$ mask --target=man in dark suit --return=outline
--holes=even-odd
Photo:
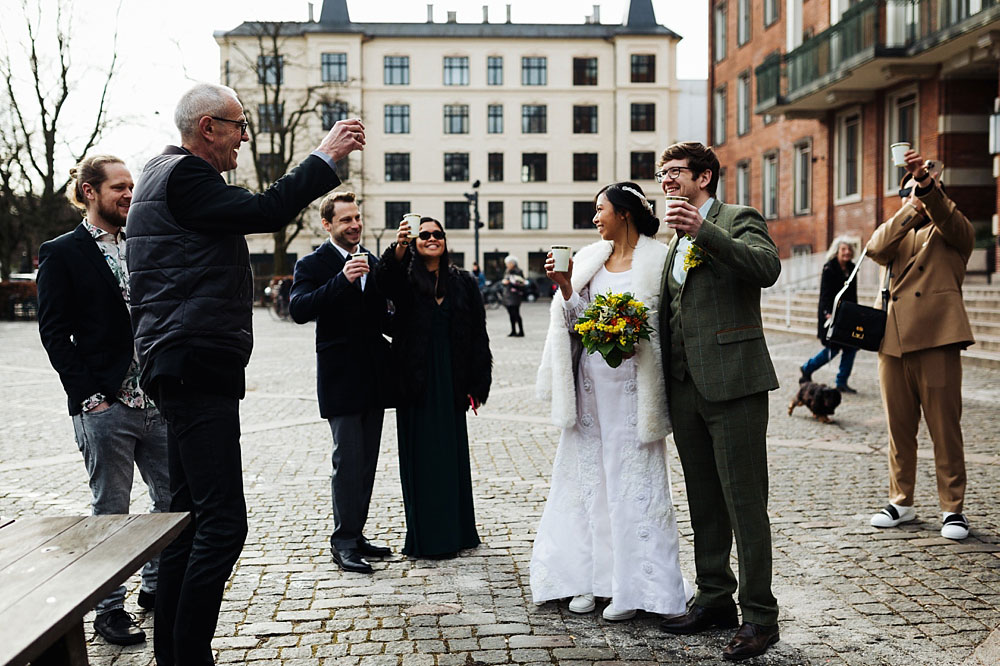
[[[294,219],[310,202],[339,185],[334,163],[364,146],[364,125],[357,119],[338,121],[310,156],[260,195],[226,183],[220,173],[234,169],[241,142],[248,141],[246,116],[234,90],[202,82],[183,94],[174,117],[183,145],[170,147],[147,164],[135,190],[130,217],[129,265],[133,278],[133,324],[142,373],[141,382],[153,395],[167,422],[172,511],[191,511],[194,520],[163,553],[156,611],[155,653],[159,666],[213,664],[211,645],[226,582],[241,551],[248,529],[241,468],[239,402],[245,394],[245,370],[252,348],[252,278],[245,234],[277,231]]]
[[[678,233],[669,247],[663,278],[660,331],[669,332],[669,343],[662,344],[675,442],[684,472],[694,536],[697,593],[687,614],[662,621],[662,630],[678,634],[696,633],[712,627],[735,628],[739,622],[733,596],[738,584],[729,563],[734,535],[739,559],[739,599],[743,623],[722,654],[727,660],[740,660],[761,654],[778,640],[778,604],[771,590],[771,536],[767,513],[768,483],[766,443],[768,391],[779,387],[761,326],[760,289],[774,284],[780,272],[779,255],[760,213],[753,208],[722,203],[715,198],[720,163],[713,150],[697,142],[686,142],[667,147],[660,159],[655,177],[668,197],[686,197],[686,201],[669,201],[664,222]]]
[[[135,465],[147,485],[155,513],[169,509],[169,490],[165,423],[145,392],[138,386],[139,371],[129,314],[130,293],[124,228],[132,196],[133,179],[120,158],[100,155],[83,159],[71,172],[70,202],[85,212],[85,219],[72,231],[42,244],[39,252],[38,317],[41,340],[67,394],[77,442],[87,468],[94,515],[128,514]],[[145,641],[145,634],[124,609],[125,585],[120,586],[96,606],[95,631],[111,643],[129,645]],[[158,557],[144,565],[138,603],[144,609],[153,609],[157,587]]]
[[[330,539],[333,559],[345,570],[371,574],[373,569],[365,557],[384,557],[391,554],[391,549],[371,544],[362,532],[368,515],[378,457],[387,392],[391,389],[383,373],[389,366],[389,345],[383,334],[388,318],[387,302],[370,270],[379,261],[359,244],[364,226],[354,192],[337,192],[326,197],[321,205],[321,222],[331,239],[296,263],[289,312],[298,324],[316,320],[317,390],[321,416],[329,421],[333,437],[332,470],[331,482],[334,529]]]

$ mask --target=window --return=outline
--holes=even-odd
[[[716,4],[713,13],[714,35],[714,58],[717,63],[726,58],[727,18],[726,4],[724,0],[719,0]]]
[[[597,85],[598,81],[597,60],[596,56],[588,58],[573,58],[573,84],[578,86],[589,85]]]
[[[258,131],[264,133],[281,131],[283,127],[283,104],[258,104]]]
[[[749,40],[751,31],[750,0],[738,0],[737,11],[737,43],[740,47]]]
[[[258,84],[275,85],[283,84],[283,56],[275,56],[259,55],[257,59],[257,68]]]
[[[750,73],[748,70],[738,76],[738,82],[737,91],[738,95],[737,122],[737,133],[741,136],[750,131],[751,118]]]
[[[488,180],[491,182],[502,182],[504,178],[504,164],[503,153],[488,153]]]
[[[503,133],[503,106],[498,104],[488,105],[488,133],[493,134],[498,134]]]
[[[715,90],[713,96],[713,142],[716,146],[724,144],[726,139],[726,105],[727,97],[726,86],[724,85]]]
[[[345,82],[348,80],[347,69],[347,53],[321,53],[321,76],[323,82]]]
[[[282,176],[285,170],[281,154],[277,153],[259,153],[258,160],[260,173],[266,181],[273,182]]]
[[[444,134],[467,134],[469,131],[469,109],[468,105],[444,105]]]
[[[575,201],[573,204],[573,229],[593,229],[593,220],[595,213],[595,207],[593,201]]]
[[[737,180],[736,203],[746,206],[751,206],[750,187],[750,166],[748,162],[742,162],[737,165]]]
[[[487,205],[487,228],[496,230],[503,229],[504,224],[504,206],[502,201],[490,201]]]
[[[347,119],[349,112],[349,108],[347,103],[342,101],[336,101],[332,102],[323,102],[321,108],[323,130],[330,130],[336,122]]]
[[[447,182],[461,182],[469,180],[469,153],[444,153],[444,180]]]
[[[777,153],[769,153],[764,155],[763,160],[762,186],[763,204],[763,208],[762,212],[765,218],[770,219],[778,217],[778,157]]]
[[[656,153],[649,151],[632,151],[630,161],[630,176],[631,180],[652,180],[655,169]]]
[[[385,134],[406,134],[410,133],[410,109],[409,105],[385,105],[384,112]]]
[[[543,57],[522,57],[522,85],[529,86],[543,86],[547,84],[547,58]]]
[[[727,171],[725,167],[720,168],[720,172],[716,190],[716,199],[724,203],[727,201],[726,194],[726,189]]]
[[[487,58],[487,85],[503,85],[503,58],[499,56],[491,56]]]
[[[655,82],[655,54],[633,54],[631,57],[631,82],[636,83],[651,83]]]
[[[398,228],[399,224],[403,219],[403,216],[411,211],[411,203],[408,201],[387,201],[385,204],[385,228]]]
[[[918,145],[918,104],[916,91],[912,88],[906,91],[889,96],[887,103],[887,126],[885,150],[886,167],[885,171],[887,180],[886,187],[887,192],[895,192],[903,176],[906,172],[905,168],[894,166],[891,155],[890,144],[900,142],[907,142],[914,146]]]
[[[449,250],[449,262],[453,265],[460,269],[463,269],[465,265],[465,253],[451,250]]]
[[[835,126],[836,174],[836,200],[860,200],[861,150],[861,119],[860,112],[856,109],[838,115]]]
[[[548,228],[547,219],[547,202],[539,201],[522,201],[522,229],[530,230],[537,229],[543,230]]]
[[[637,104],[633,103],[631,106],[631,131],[655,131],[655,104],[647,104],[649,103]]]
[[[522,153],[521,182],[543,182],[547,180],[547,153]]]
[[[385,182],[410,181],[410,153],[385,153]]]
[[[529,134],[542,133],[546,133],[547,129],[547,107],[544,105],[522,105],[522,133]]]
[[[468,229],[470,226],[469,201],[454,201],[450,202],[446,201],[444,215],[444,225],[446,229]]]
[[[573,133],[597,133],[598,129],[597,120],[597,114],[598,108],[595,104],[594,106],[573,106]]]
[[[795,145],[795,151],[793,195],[794,203],[793,210],[796,215],[807,214],[811,211],[811,197],[812,161],[811,142],[806,141]]]
[[[764,0],[764,23],[765,27],[770,26],[778,20],[779,16],[779,0]]]
[[[384,56],[384,85],[409,85],[409,56]]]
[[[465,86],[469,85],[469,58],[464,57],[444,57],[443,62],[443,81],[444,85],[453,86]]]
[[[598,153],[573,153],[573,181],[598,181]]]

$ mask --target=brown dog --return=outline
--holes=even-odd
[[[830,418],[841,401],[841,394],[838,390],[827,385],[813,382],[804,382],[800,384],[798,392],[789,405],[788,414],[791,415],[795,407],[805,405],[813,414],[814,418],[823,423],[832,423]]]

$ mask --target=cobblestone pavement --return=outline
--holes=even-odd
[[[329,554],[329,429],[318,417],[314,388],[313,327],[274,321],[262,310],[256,315],[257,346],[248,372],[249,392],[243,404],[245,485],[250,513],[250,535],[225,597],[216,640],[219,662],[419,666],[458,664],[717,664],[729,631],[679,638],[659,633],[653,615],[614,625],[593,614],[575,617],[561,604],[532,605],[527,572],[533,533],[544,502],[558,434],[532,390],[543,337],[547,303],[525,305],[526,338],[508,338],[504,311],[488,313],[496,365],[492,399],[469,423],[477,517],[483,545],[451,561],[409,560],[398,555],[376,565],[375,576],[344,573],[333,565]],[[968,508],[973,534],[961,544],[940,539],[932,460],[920,458],[917,497],[918,520],[898,530],[878,531],[868,526],[868,516],[886,501],[886,438],[873,354],[860,354],[852,381],[860,393],[846,397],[832,425],[819,424],[800,410],[791,418],[785,413],[801,363],[818,348],[815,340],[769,333],[770,348],[784,386],[772,394],[769,443],[775,591],[781,605],[781,641],[757,664],[961,664],[1000,622],[1000,485],[996,407],[1000,400],[1000,372],[966,367],[964,427],[969,463]],[[19,516],[87,513],[90,495],[58,379],[49,366],[33,323],[0,323],[0,514]],[[388,413],[367,535],[400,551],[404,534],[393,413]],[[96,664],[151,664],[150,644],[120,649],[94,637],[88,621],[91,660]],[[692,541],[681,471],[671,445],[671,469],[680,525],[682,568],[693,577]],[[148,506],[139,480],[132,492],[136,512]],[[815,378],[832,383],[834,369],[822,369]],[[152,616],[139,614],[144,629],[152,631]]]

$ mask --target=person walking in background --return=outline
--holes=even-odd
[[[858,392],[849,386],[848,382],[853,366],[857,349],[838,345],[826,342],[826,335],[833,312],[833,304],[835,297],[855,268],[853,261],[854,253],[853,244],[845,237],[841,236],[834,240],[826,256],[827,261],[822,268],[818,312],[818,336],[824,348],[802,366],[799,384],[812,381],[812,374],[842,352],[841,360],[836,380],[836,388],[843,393],[853,394]],[[842,301],[857,303],[857,285],[856,281],[851,284],[842,297]]]
[[[961,423],[962,401],[962,350],[975,342],[962,296],[962,286],[974,243],[974,227],[945,193],[919,153],[910,149],[905,155],[907,173],[901,185],[902,208],[890,219],[876,229],[867,247],[868,255],[890,273],[886,331],[879,350],[879,381],[889,432],[889,504],[869,520],[874,527],[890,528],[915,519],[914,494],[917,459],[917,435],[921,409],[933,444],[938,493],[942,516],[941,536],[959,541],[969,535],[969,522],[963,512],[967,477]]]
[[[599,293],[630,293],[654,312],[660,308],[660,282],[668,248],[653,238],[660,225],[639,185],[629,181],[606,186],[596,195],[594,222],[602,240],[580,249],[566,272],[555,272],[551,254],[546,263],[546,274],[560,288],[550,307],[550,321],[537,383],[539,396],[552,402],[552,422],[563,428],[553,468],[551,486],[532,550],[529,580],[535,604],[571,596],[569,611],[582,614],[595,609],[595,597],[612,598],[602,615],[608,621],[628,620],[639,610],[667,615],[683,613],[689,596],[680,570],[678,536],[667,466],[665,436],[671,432],[666,393],[660,362],[660,341],[654,316],[650,322],[654,332],[649,340],[639,342],[635,355],[612,369],[600,354],[584,354],[574,326]]]
[[[476,279],[478,287],[481,293],[485,290],[486,286],[486,278],[479,265],[478,262],[473,262],[472,267],[472,274]]]
[[[232,88],[200,82],[183,94],[174,112],[182,146],[170,146],[147,164],[135,190],[130,217],[129,269],[132,275],[133,330],[140,363],[142,389],[153,396],[167,422],[172,511],[192,512],[192,521],[162,553],[155,619],[155,655],[160,666],[213,664],[211,647],[226,583],[241,552],[248,530],[241,465],[239,402],[245,395],[245,371],[253,346],[252,319],[253,285],[246,234],[278,231],[288,225],[308,204],[340,184],[334,163],[364,146],[364,127],[359,119],[339,120],[310,155],[259,195],[226,183],[221,174],[236,168],[239,147],[249,139],[243,107]]]
[[[507,337],[524,337],[523,322],[519,310],[526,282],[524,278],[523,273],[519,267],[517,258],[509,254],[504,260],[506,270],[502,278],[503,302],[510,318],[511,330]]]
[[[92,494],[92,515],[129,514],[134,470],[137,466],[150,494],[153,513],[170,509],[166,424],[144,390],[139,385],[139,369],[130,319],[130,285],[124,229],[132,198],[133,180],[121,159],[101,154],[84,159],[71,170],[70,202],[85,213],[84,220],[72,231],[42,244],[39,251],[38,294],[38,318],[41,340],[66,392],[77,444],[83,455]],[[96,606],[95,631],[111,644],[129,645],[145,641],[146,635],[124,609],[125,585],[116,588]],[[153,610],[157,591],[159,556],[144,565],[137,604],[145,610]]]
[[[468,408],[475,410],[487,400],[491,383],[492,363],[483,302],[474,277],[450,264],[444,228],[436,219],[426,217],[421,219],[418,238],[411,244],[407,222],[401,222],[396,241],[387,248],[374,274],[381,288],[394,305],[392,356],[401,389],[396,413],[400,472],[407,529],[403,554],[417,558],[452,558],[462,549],[476,547],[480,542],[475,523],[466,415]]]
[[[344,570],[365,573],[374,572],[366,557],[386,557],[392,554],[389,548],[371,543],[362,533],[368,516],[379,452],[385,406],[389,405],[394,382],[386,376],[390,368],[389,345],[384,336],[389,324],[388,304],[370,269],[379,261],[360,245],[363,228],[362,216],[354,192],[335,192],[324,199],[320,207],[322,225],[330,236],[328,241],[296,263],[290,306],[291,317],[300,324],[316,320],[317,392],[321,416],[329,421],[333,439],[331,486],[334,527],[330,540],[333,559]]]

